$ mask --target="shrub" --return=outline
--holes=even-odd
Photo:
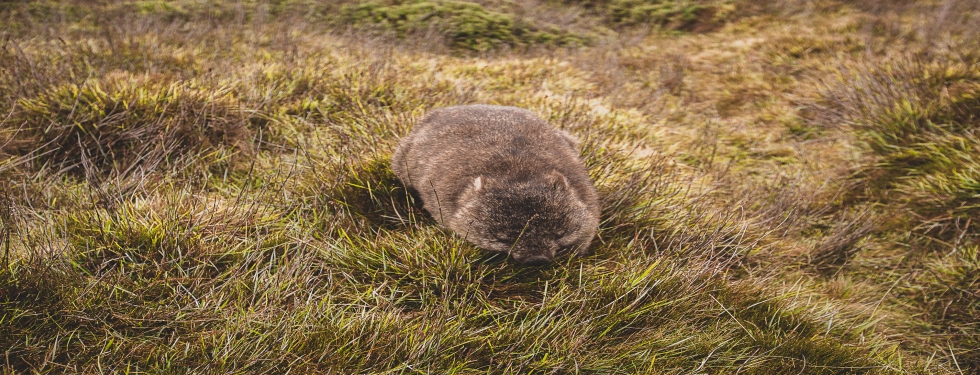
[[[510,15],[489,10],[478,4],[460,1],[439,0],[435,1],[416,1],[391,5],[374,2],[345,7],[343,11],[348,22],[360,26],[372,26],[395,32],[400,38],[410,34],[422,34],[429,30],[436,30],[447,39],[451,46],[474,51],[483,51],[502,46],[516,46],[534,44],[542,44],[563,46],[584,44],[589,38],[552,27],[542,27],[520,19],[515,19]]]
[[[670,30],[697,31],[709,31],[717,29],[734,8],[726,1],[656,0],[566,0],[566,2],[580,4],[597,12],[603,16],[606,23],[615,26],[626,26],[642,24],[658,25]]]

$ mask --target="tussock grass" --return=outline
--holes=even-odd
[[[936,342],[956,343],[955,349],[950,350],[956,359],[954,365],[965,371],[971,369],[980,356],[977,350],[977,322],[980,317],[980,305],[977,300],[978,269],[977,247],[973,245],[959,248],[953,253],[942,259],[934,259],[924,267],[925,271],[916,281],[904,286],[903,291],[913,302],[917,309],[928,315],[922,322],[922,329],[938,336]]]
[[[874,282],[888,282],[896,295],[886,298],[911,313],[899,314],[904,320],[893,324],[906,327],[908,345],[924,351],[944,352],[948,368],[958,372],[976,371],[975,326],[963,322],[976,320],[972,307],[976,302],[974,290],[980,285],[972,274],[972,252],[977,240],[977,212],[976,168],[980,145],[977,141],[977,67],[975,31],[960,22],[970,23],[976,6],[966,2],[947,2],[943,4],[922,4],[910,2],[895,8],[874,6],[869,15],[882,39],[944,39],[944,50],[933,44],[918,45],[913,43],[887,61],[869,57],[839,63],[830,71],[834,78],[822,79],[823,89],[814,113],[818,123],[855,131],[869,157],[851,168],[851,180],[858,185],[844,200],[857,205],[872,204],[880,209],[875,228],[866,232],[864,251],[869,252],[853,271]],[[928,15],[915,20],[911,29],[890,24],[912,10]],[[864,274],[872,264],[887,271],[881,275]],[[955,311],[950,316],[941,311]],[[920,293],[931,293],[926,299]]]
[[[912,205],[930,227],[934,221],[964,220],[977,215],[976,186],[976,158],[980,153],[973,123],[980,108],[980,84],[978,80],[978,64],[971,59],[960,62],[913,62],[860,71],[848,70],[850,78],[857,81],[856,85],[829,92],[829,100],[839,107],[839,111],[826,111],[862,130],[866,141],[878,158],[866,173],[873,176],[871,189],[886,189],[889,193],[878,193],[896,201]]]
[[[226,146],[244,151],[242,144],[248,141],[251,130],[243,116],[238,115],[233,99],[220,89],[207,92],[176,84],[159,87],[155,85],[135,85],[130,82],[109,82],[105,89],[99,82],[56,87],[36,98],[18,101],[14,114],[8,119],[17,129],[10,137],[5,151],[18,156],[31,155],[39,164],[52,163],[55,169],[76,170],[84,165],[101,171],[116,170],[124,174],[136,167],[152,168],[166,159],[175,159],[187,153],[204,153]]]
[[[835,85],[825,93],[827,102],[834,106],[821,111],[834,121],[851,126],[859,132],[875,159],[858,168],[858,177],[864,184],[863,198],[879,202],[898,215],[888,219],[882,231],[910,247],[924,263],[909,282],[901,281],[901,292],[912,299],[905,303],[928,316],[912,323],[916,329],[936,336],[923,341],[935,347],[954,341],[957,348],[972,348],[978,332],[974,325],[962,323],[977,319],[972,307],[977,301],[973,292],[980,284],[971,274],[973,266],[971,255],[977,239],[978,194],[976,168],[980,150],[975,124],[979,109],[976,59],[962,55],[958,61],[939,58],[932,60],[907,60],[873,67],[869,65],[843,69],[840,77],[848,77],[849,84]],[[975,362],[977,352],[972,349],[947,349],[957,366]],[[910,297],[925,290],[932,291],[932,298]],[[950,316],[937,310],[956,311]]]

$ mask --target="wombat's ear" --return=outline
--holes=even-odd
[[[560,189],[565,189],[569,188],[569,183],[566,177],[560,173],[556,170],[552,170],[551,172],[546,175],[546,180],[551,187],[557,190]]]

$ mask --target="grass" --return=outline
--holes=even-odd
[[[621,1],[462,2],[458,1],[322,2],[9,2],[0,4],[0,361],[4,373],[342,373],[915,373],[966,374],[980,372],[978,227],[978,83],[977,6],[967,1],[878,3],[786,0],[763,6],[753,2]],[[434,223],[396,180],[387,164],[396,142],[431,108],[464,103],[490,103],[525,107],[583,140],[582,154],[603,200],[602,223],[591,255],[532,269],[477,249]]]
[[[204,92],[175,84],[161,87],[123,82],[110,82],[108,88],[103,88],[101,82],[86,82],[81,86],[74,84],[56,88],[33,99],[22,100],[16,103],[18,113],[7,121],[22,124],[11,140],[10,150],[16,154],[36,154],[38,163],[54,163],[57,168],[68,171],[79,169],[89,163],[91,167],[105,171],[115,170],[124,172],[147,164],[156,165],[165,159],[178,157],[191,152],[201,152],[247,142],[250,126],[227,101],[224,93],[220,91]]]
[[[854,82],[845,87],[833,86],[826,91],[825,100],[833,105],[827,111],[855,129],[874,157],[866,164],[856,167],[858,186],[855,199],[869,200],[885,207],[885,212],[899,212],[894,218],[881,223],[879,231],[906,244],[921,276],[910,274],[916,281],[904,286],[902,291],[915,302],[901,302],[918,308],[925,317],[915,325],[925,332],[946,337],[947,343],[956,342],[957,347],[976,348],[975,339],[980,332],[973,322],[977,321],[976,268],[973,258],[977,229],[974,219],[980,212],[977,161],[980,151],[976,128],[977,100],[977,62],[974,57],[964,56],[961,61],[948,61],[943,57],[874,67],[846,68],[841,71]],[[967,349],[959,355],[959,361],[975,363],[979,358],[975,349]],[[918,293],[929,293],[938,298],[926,297]],[[958,333],[946,336],[951,330]]]

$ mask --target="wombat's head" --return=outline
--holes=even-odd
[[[499,181],[482,176],[475,178],[460,199],[460,208],[449,222],[449,227],[477,246],[487,250],[508,253],[518,262],[531,265],[540,265],[552,261],[558,252],[573,251],[584,255],[597,230],[598,220],[571,188],[566,178],[556,171],[545,175],[522,181]]]

